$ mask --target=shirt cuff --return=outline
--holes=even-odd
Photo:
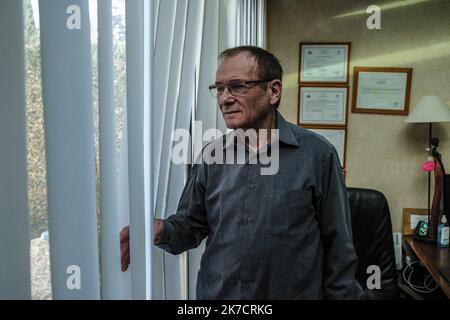
[[[175,234],[175,230],[173,224],[167,220],[165,220],[163,221],[164,225],[164,233],[160,243],[158,244],[165,244],[169,246],[170,247],[173,241],[174,236]]]

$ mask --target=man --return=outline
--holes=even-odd
[[[347,195],[337,154],[331,144],[318,135],[285,121],[277,111],[282,91],[282,68],[277,58],[265,50],[255,47],[246,46],[226,50],[220,55],[215,84],[209,87],[216,98],[227,127],[247,131],[253,129],[278,129],[278,137],[258,135],[256,150],[278,146],[279,169],[274,175],[261,175],[262,163],[250,164],[248,160],[255,148],[247,143],[245,164],[195,164],[181,197],[177,213],[164,220],[156,220],[154,226],[155,244],[174,255],[196,247],[208,236],[198,275],[197,290],[197,299],[359,299],[362,292],[354,277],[357,261],[353,245]],[[126,269],[129,262],[128,227],[121,232],[122,268]],[[225,144],[223,152],[231,152],[238,142]]]

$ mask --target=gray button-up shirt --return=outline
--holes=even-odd
[[[362,291],[355,279],[355,273],[357,260],[353,245],[348,200],[340,164],[334,147],[321,136],[285,121],[277,112],[277,123],[279,131],[279,169],[276,175],[261,175],[261,164],[197,164],[192,167],[190,176],[181,197],[177,212],[165,220],[166,233],[162,243],[157,246],[175,255],[198,246],[204,238],[208,236],[198,275],[197,288],[197,299],[351,299],[360,298]]]

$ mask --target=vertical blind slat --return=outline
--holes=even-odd
[[[194,154],[193,159],[196,160],[201,154],[202,147],[206,144],[202,140],[203,133],[210,128],[217,128],[217,116],[218,110],[216,101],[211,95],[208,88],[209,85],[215,82],[215,72],[217,65],[217,56],[219,52],[219,23],[221,22],[219,13],[220,1],[206,1],[204,6],[202,31],[199,71],[198,97],[196,109],[196,121],[201,121],[202,125],[202,130],[196,131],[201,128],[193,127],[193,142]],[[189,251],[189,265],[188,269],[189,295],[189,299],[195,299],[196,295],[196,289],[197,275],[200,265],[200,261],[206,244],[204,240],[198,248]]]
[[[155,39],[154,32],[157,8],[155,1],[145,1],[144,4],[144,35],[144,46],[145,44],[144,57],[145,79],[144,84],[145,88],[144,93],[146,97],[144,107],[146,120],[144,130],[145,135],[144,144],[145,155],[144,160],[144,173],[146,173],[145,184],[145,214],[144,218],[145,224],[145,239],[146,259],[145,264],[147,279],[145,284],[147,299],[153,299],[153,290],[154,274],[152,269],[153,245],[153,214],[155,206],[155,189],[154,180],[155,170],[154,161],[155,157],[154,148],[154,134],[155,114],[154,91],[154,81],[153,77],[154,71],[154,57]]]
[[[176,13],[169,13],[175,17],[172,49],[170,54],[170,66],[166,105],[155,109],[155,112],[159,111],[165,113],[164,122],[162,127],[163,133],[163,141],[160,149],[154,149],[154,155],[160,154],[161,162],[159,177],[157,182],[159,186],[157,191],[155,216],[159,218],[164,217],[166,213],[174,213],[166,211],[167,200],[167,196],[170,191],[168,185],[171,162],[170,157],[172,133],[175,126],[175,122],[177,111],[180,86],[182,60],[186,29],[187,9],[188,0],[177,0]],[[155,298],[162,299],[166,296],[166,286],[163,256],[164,253],[160,250],[154,250],[153,260],[154,273],[160,275],[154,279],[154,288]],[[155,70],[154,77],[156,83],[158,80],[158,74]],[[162,20],[165,17],[161,16]]]
[[[41,36],[42,70],[46,149],[47,167],[48,205],[52,285],[53,299],[96,299],[100,298],[96,208],[93,117],[91,84],[92,82],[89,9],[87,0],[40,0],[39,4]]]
[[[257,46],[262,47],[260,48],[265,48],[266,44],[265,30],[266,28],[266,18],[265,20],[266,12],[266,1],[264,0],[257,0],[257,8],[258,8],[256,13],[257,17],[256,16],[257,22],[257,28],[256,32],[257,36]]]
[[[154,91],[155,105],[159,107],[155,109],[154,144],[155,150],[160,151],[167,141],[163,142],[165,132],[172,129],[165,126],[166,118],[172,116],[167,111],[167,105],[169,81],[170,72],[171,56],[173,48],[173,42],[176,13],[176,1],[172,0],[166,0],[161,3],[159,10],[160,18],[157,25],[157,35],[154,58],[155,64],[154,77],[156,81],[154,81],[155,90]],[[160,173],[164,172],[163,168],[167,166],[167,158],[163,158],[164,156],[162,152],[155,152],[155,191],[157,195],[156,208],[157,215],[164,215],[164,196],[165,192],[163,182],[166,178]]]
[[[129,297],[129,291],[126,284],[127,280],[125,275],[121,272],[119,234],[122,226],[119,222],[121,212],[118,207],[118,191],[115,149],[116,144],[115,129],[116,124],[114,98],[114,62],[111,0],[98,0],[98,45],[99,89],[99,134],[100,168],[101,244],[101,261],[102,299],[123,299]]]
[[[126,1],[126,46],[127,90],[128,149],[129,191],[130,225],[130,254],[132,258],[131,268],[132,276],[132,295],[133,299],[147,299],[146,284],[148,280],[146,269],[146,254],[145,239],[146,234],[145,219],[145,201],[144,160],[144,65],[144,4],[143,0],[137,0],[133,1]]]
[[[200,32],[201,28],[200,26],[202,19],[204,1],[196,0],[190,0],[188,4],[186,31],[186,37],[184,45],[180,79],[180,87],[176,118],[175,123],[173,128],[189,130],[195,92],[195,79],[196,65],[201,38]],[[168,185],[169,187],[167,194],[167,212],[175,212],[181,194],[183,190],[186,179],[186,165],[182,164],[178,165],[170,162],[170,172]],[[184,268],[181,265],[180,259],[169,254],[166,254],[166,272],[168,275],[175,274],[180,275],[172,279],[166,278],[166,288],[167,298],[172,297],[180,297],[179,287],[182,281],[181,272]],[[178,292],[172,290],[178,287]]]
[[[23,5],[22,1],[1,1],[0,6],[0,50],[1,54],[0,67],[0,202],[0,299],[31,299],[30,271],[30,246],[28,216],[26,144],[25,105],[25,75]]]

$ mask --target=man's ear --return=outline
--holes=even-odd
[[[280,80],[274,80],[270,83],[271,97],[271,104],[274,105],[280,100],[282,91],[282,84]]]

